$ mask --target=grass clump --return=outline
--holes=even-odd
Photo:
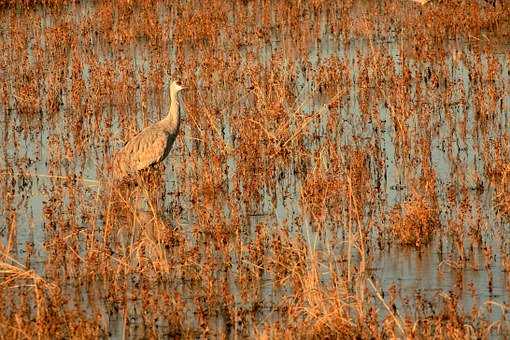
[[[427,201],[425,197],[417,193],[413,193],[411,199],[394,207],[390,214],[391,232],[392,236],[399,241],[401,245],[412,246],[419,248],[428,244],[431,239],[434,232],[440,225],[438,209],[434,205]]]
[[[495,207],[498,214],[505,220],[510,221],[510,164],[509,164],[500,184],[496,187],[495,198]]]

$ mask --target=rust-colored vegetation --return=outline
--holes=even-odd
[[[508,220],[510,219],[510,163],[503,164],[499,163],[495,163],[498,168],[497,172],[493,178],[495,186],[495,203],[496,211],[504,218]]]
[[[409,200],[395,207],[391,213],[390,217],[391,229],[394,238],[398,240],[404,245],[411,245],[419,248],[429,243],[435,231],[440,229],[440,225],[438,209],[433,207],[427,202],[425,198],[413,192]]]
[[[122,1],[0,0],[0,338],[31,338],[300,337],[313,338],[477,338],[508,337],[510,274],[510,1],[432,0],[423,5],[407,0],[355,1],[195,1]],[[170,80],[178,77],[187,88],[183,95],[184,109],[179,134],[167,161],[112,187],[110,160],[126,141],[168,113]]]

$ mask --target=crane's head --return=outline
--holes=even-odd
[[[172,94],[176,94],[182,90],[186,88],[180,84],[182,83],[178,80],[174,80],[171,84],[170,87],[170,91]]]

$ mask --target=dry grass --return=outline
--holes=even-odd
[[[510,163],[502,164],[497,162],[496,165],[499,168],[496,174],[492,177],[494,181],[495,187],[495,204],[496,210],[500,216],[510,222]]]
[[[439,219],[438,209],[431,204],[426,198],[414,192],[410,199],[394,208],[389,217],[392,235],[403,245],[408,245],[420,248],[428,244],[431,240],[435,232],[439,230],[441,226]]]
[[[508,310],[498,299],[510,288],[508,236],[510,156],[508,149],[508,47],[510,3],[504,1],[432,1],[422,6],[407,0],[285,2],[212,0],[208,3],[140,0],[84,3],[53,1],[0,1],[0,338],[186,337],[333,338],[456,338],[506,336]],[[168,161],[120,186],[108,187],[110,158],[121,145],[168,110],[168,82],[176,76],[187,86],[182,127]],[[402,253],[420,257],[411,266],[421,276],[424,262],[445,286],[410,291],[403,277],[388,279],[384,259]],[[467,295],[477,302],[470,311],[462,310]],[[484,274],[475,281],[467,268]]]

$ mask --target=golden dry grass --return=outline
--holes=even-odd
[[[500,162],[496,161],[489,169],[488,174],[494,186],[494,204],[497,212],[503,219],[510,220],[510,163]]]
[[[507,292],[509,254],[506,218],[509,214],[508,92],[508,47],[510,3],[503,1],[432,1],[422,6],[410,1],[240,1],[222,2],[126,1],[81,3],[54,0],[46,1],[0,1],[0,165],[0,335],[5,338],[191,337],[326,338],[483,338],[508,334],[507,313],[495,320],[488,308],[509,309],[503,302],[478,303],[469,311],[462,310],[465,295],[478,299]],[[106,186],[110,156],[125,142],[167,110],[167,82],[178,75],[188,87],[182,129],[168,161],[117,188]],[[399,255],[418,247],[421,256],[441,262],[435,272],[447,289],[408,292],[398,277],[393,284],[380,279],[386,268],[379,267],[389,248],[395,248]],[[487,277],[486,287],[471,286],[468,266]]]
[[[389,222],[391,225],[391,232],[394,238],[398,240],[403,245],[410,245],[419,248],[428,244],[437,230],[441,229],[441,225],[439,218],[438,209],[431,204],[425,197],[414,192],[410,199],[394,208],[389,217]]]

